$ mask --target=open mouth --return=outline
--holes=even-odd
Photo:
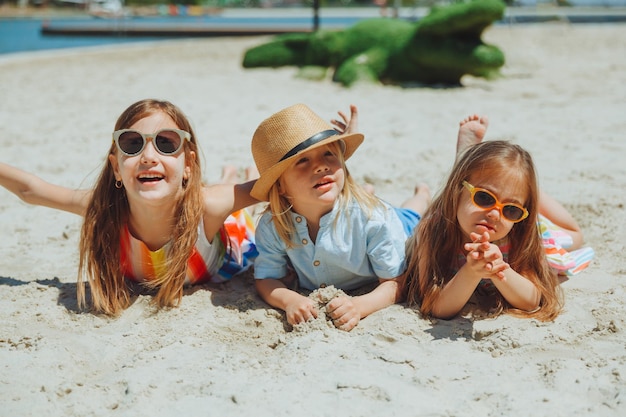
[[[152,183],[157,182],[163,180],[164,176],[157,174],[142,174],[138,176],[138,181],[142,183]]]
[[[324,178],[314,186],[314,189],[317,189],[328,185],[333,183],[333,180],[327,177],[325,178]]]
[[[314,186],[315,189],[317,189],[330,184],[333,182],[330,181],[325,182],[319,183]]]

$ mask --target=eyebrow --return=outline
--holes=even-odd
[[[525,202],[520,201],[516,198],[512,198],[505,201],[502,201],[501,197],[501,193],[495,191],[489,187],[481,185],[477,185],[474,187],[486,189],[495,195],[500,203],[505,204],[509,203],[513,203],[517,204],[521,206],[525,206]]]

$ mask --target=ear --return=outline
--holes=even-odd
[[[108,158],[114,173],[115,178],[118,182],[122,180],[121,174],[119,172],[119,165],[116,154],[109,154]]]
[[[185,163],[185,167],[183,175],[183,179],[187,181],[190,178],[192,170],[191,166],[195,163],[196,159],[196,154],[194,151],[190,151],[187,156],[188,158]]]

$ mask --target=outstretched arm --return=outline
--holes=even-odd
[[[48,207],[69,212],[83,216],[91,196],[92,190],[76,190],[56,185],[49,183],[34,175],[3,163],[0,163],[0,185],[13,193],[26,203]]]

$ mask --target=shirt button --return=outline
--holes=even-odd
[[[308,240],[306,239],[302,239],[302,243],[303,245],[307,245],[308,244]]]
[[[297,223],[301,223],[302,221],[302,217],[298,217],[300,216],[296,217],[296,219],[295,219]]]
[[[313,263],[314,266],[318,266],[320,265],[320,261],[319,260],[315,260]]]

